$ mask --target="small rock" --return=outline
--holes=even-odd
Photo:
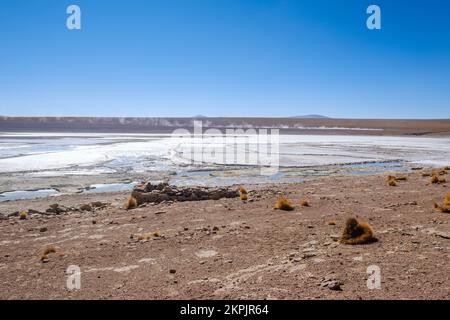
[[[78,208],[82,211],[92,211],[93,208],[92,207],[90,204],[84,204],[82,205]]]
[[[327,280],[323,282],[319,285],[323,288],[327,288],[334,291],[342,291],[341,285],[343,284],[338,280]]]
[[[169,273],[174,274],[176,273],[176,270],[175,269],[171,269],[170,268]]]
[[[450,239],[450,233],[440,231],[436,231],[434,234],[437,236],[441,237],[445,239]]]
[[[47,227],[42,227],[38,230],[41,232],[46,232],[48,230]]]

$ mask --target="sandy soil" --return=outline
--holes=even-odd
[[[388,187],[385,176],[325,177],[296,184],[250,187],[249,202],[232,199],[152,205],[127,211],[121,207],[128,194],[121,193],[61,196],[57,198],[1,203],[0,212],[7,213],[31,208],[42,211],[53,202],[68,206],[98,201],[109,202],[108,207],[89,213],[70,213],[50,216],[32,215],[25,220],[14,217],[0,222],[0,299],[303,299],[450,299],[450,215],[433,210],[433,201],[440,201],[450,189],[446,184],[429,184],[429,177],[422,177],[420,172],[413,172],[395,187]],[[355,215],[371,224],[379,241],[372,244],[352,246],[339,244],[334,240],[342,233],[345,220]],[[310,207],[299,207],[291,212],[272,210],[274,203],[280,195],[287,195],[298,204],[303,197],[309,199]],[[81,289],[69,291],[66,286],[67,269],[71,264],[81,267]],[[377,265],[381,271],[381,289],[368,289],[367,284],[367,267]],[[50,254],[48,262],[41,262],[40,253],[48,243],[57,246],[57,254]],[[129,235],[159,231],[162,235],[143,242]],[[340,282],[342,291],[334,290],[322,285],[331,279]]]

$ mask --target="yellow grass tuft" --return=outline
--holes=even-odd
[[[125,209],[128,210],[136,208],[138,205],[137,199],[135,197],[131,196],[127,199],[127,200],[124,206]]]
[[[248,199],[248,192],[245,188],[241,186],[239,189],[240,197],[241,200],[243,201],[247,201]]]
[[[373,236],[373,230],[371,226],[367,223],[363,222],[358,222],[356,218],[349,218],[346,223],[343,234],[340,240],[340,243],[353,245],[370,243],[378,240]]]
[[[248,194],[248,191],[244,188],[246,187],[242,187],[242,185],[239,189],[240,194]]]
[[[274,209],[278,210],[291,211],[295,209],[295,208],[291,200],[287,199],[289,198],[281,197],[283,198],[279,198],[276,203]]]
[[[24,220],[28,218],[28,212],[26,211],[21,211],[19,215],[19,219],[22,220]]]
[[[434,202],[433,207],[434,205],[434,208],[444,213],[450,213],[450,192],[449,192],[444,199],[442,204],[437,204],[439,203]]]
[[[391,186],[397,186],[396,180],[394,179],[389,179],[388,181],[388,185]]]
[[[303,207],[309,207],[310,205],[307,199],[303,199],[302,201],[301,199],[300,205]]]
[[[445,183],[446,181],[446,179],[444,178],[440,178],[437,176],[439,175],[433,174],[430,181],[431,181],[432,184],[436,184]]]
[[[137,236],[137,240],[140,241],[147,241],[154,237],[156,238],[161,237],[161,233],[158,231],[154,231],[156,232],[151,232],[142,234]]]
[[[43,262],[44,262],[48,261],[49,257],[49,256],[51,253],[55,253],[57,252],[56,247],[52,245],[47,245],[49,246],[46,246],[40,256],[40,260]]]
[[[402,176],[398,177],[392,175],[388,175],[387,180],[389,186],[396,186],[398,181],[406,181],[407,179],[407,177],[406,176]]]
[[[329,221],[326,223],[329,225],[336,225],[336,222],[333,220]]]

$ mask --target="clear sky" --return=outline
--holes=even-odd
[[[69,0],[2,0],[0,4],[0,115],[47,116],[268,116],[291,116],[313,114],[347,118],[450,118],[450,0],[387,1],[383,0],[304,0]],[[366,26],[366,9],[372,3],[381,7],[382,30],[368,30]],[[81,30],[67,30],[66,25],[66,9],[71,3],[81,7]]]

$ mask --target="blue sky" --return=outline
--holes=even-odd
[[[5,0],[0,3],[0,115],[49,116],[210,116],[289,116],[316,114],[345,118],[450,118],[450,2],[445,0],[410,1],[318,0],[314,1],[288,0],[94,0]],[[382,30],[366,29],[366,8],[371,4],[379,4],[382,14]],[[80,5],[82,30],[66,29],[66,7],[72,4]]]

